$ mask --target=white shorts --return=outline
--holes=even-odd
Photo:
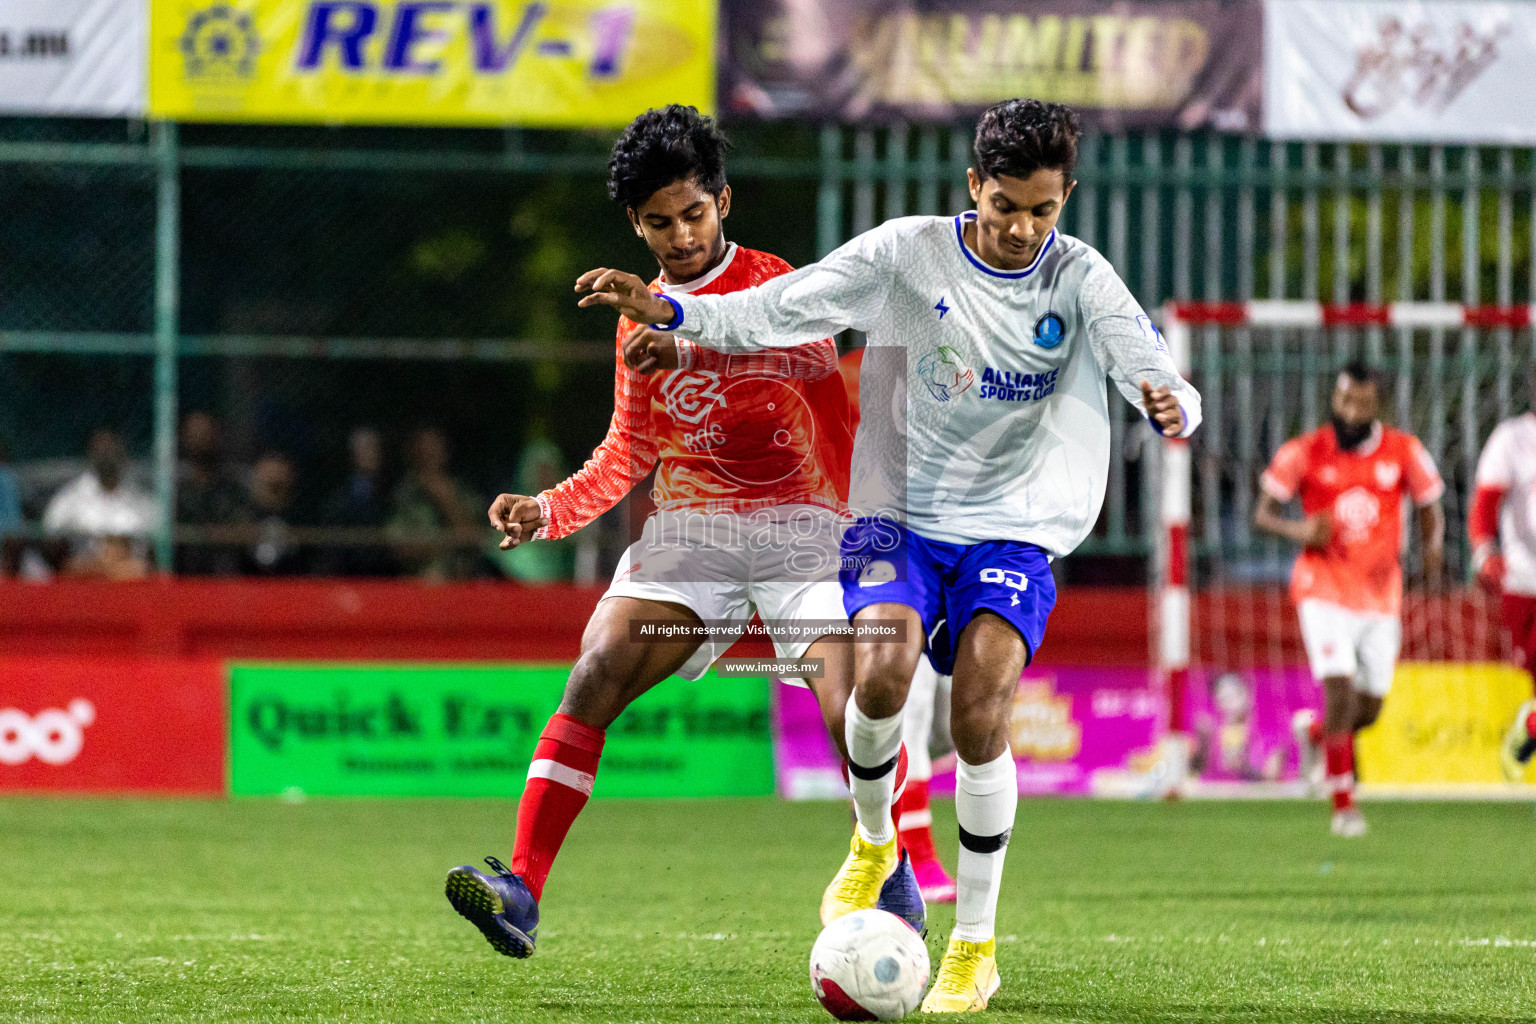
[[[683,605],[712,627],[712,634],[676,673],[684,679],[697,680],[741,637],[756,611],[769,626],[777,658],[798,658],[827,631],[817,624],[847,622],[837,571],[841,516],[816,506],[796,505],[740,514],[658,513],[647,520],[641,539],[625,550],[603,599],[620,596]],[[785,681],[804,685],[798,678]]]
[[[1361,612],[1320,600],[1304,600],[1297,604],[1301,630],[1312,674],[1319,682],[1330,677],[1349,677],[1357,690],[1381,698],[1388,695],[1401,642],[1401,622],[1396,616],[1379,613]]]

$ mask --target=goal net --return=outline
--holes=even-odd
[[[1287,584],[1297,548],[1252,526],[1259,478],[1281,444],[1330,420],[1330,397],[1339,367],[1356,356],[1382,373],[1381,419],[1420,438],[1445,479],[1445,588],[1425,587],[1416,517],[1405,509],[1402,651],[1391,694],[1379,724],[1359,737],[1360,778],[1379,792],[1491,789],[1499,784],[1498,740],[1518,704],[1531,695],[1530,677],[1510,666],[1496,596],[1481,590],[1473,579],[1466,521],[1480,449],[1499,421],[1528,410],[1535,344],[1530,307],[1472,308],[1436,302],[1331,307],[1309,302],[1254,302],[1227,304],[1173,304],[1164,310],[1164,332],[1171,349],[1203,396],[1205,422],[1190,442],[1164,446],[1161,503],[1164,527],[1158,553],[1158,659],[1169,688],[1171,730],[1188,738],[1191,786],[1210,789],[1239,784],[1296,787],[1296,752],[1289,724],[1298,707],[1321,708],[1321,694],[1310,674]]]

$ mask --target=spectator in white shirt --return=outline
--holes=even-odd
[[[141,578],[148,574],[147,543],[159,520],[153,498],[127,479],[127,453],[123,440],[114,432],[105,428],[92,431],[87,450],[88,470],[59,490],[50,500],[43,514],[44,532],[65,542],[68,548],[62,571],[67,575],[111,579]]]

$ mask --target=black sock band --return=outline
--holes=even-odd
[[[870,768],[866,768],[857,764],[850,759],[847,763],[850,775],[864,781],[875,781],[894,771],[898,763],[899,753],[883,764]]]
[[[980,836],[970,833],[963,827],[959,827],[959,839],[961,846],[972,852],[980,854],[990,854],[995,853],[1007,846],[1011,836],[1011,829],[992,836]]]

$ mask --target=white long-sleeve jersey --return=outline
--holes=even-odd
[[[1069,553],[1089,534],[1101,508],[1107,479],[1110,438],[1105,375],[1140,409],[1140,381],[1170,387],[1185,411],[1185,437],[1201,422],[1200,394],[1182,378],[1151,321],[1101,254],[1078,239],[1052,232],[1029,268],[1007,273],[987,266],[966,246],[962,232],[974,213],[953,217],[907,217],[888,222],[848,242],[822,260],[756,287],[725,295],[675,296],[683,314],[676,335],[723,352],[799,346],[851,327],[867,333],[868,345],[861,373],[859,423],[853,455],[850,507],[859,514],[891,514],[923,537],[958,543],[1011,540],[1035,543],[1055,556]]]

